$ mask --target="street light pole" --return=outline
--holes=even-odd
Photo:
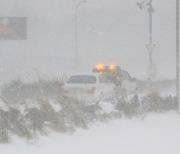
[[[82,1],[81,1],[76,5],[75,16],[75,53],[76,59],[76,63],[78,63],[78,37],[77,39],[78,35],[77,22],[77,11],[80,5],[84,3],[86,3],[86,1],[84,0]]]
[[[152,0],[150,0],[149,5],[148,3],[149,7],[148,9],[149,15],[149,45],[152,45],[152,17],[153,9],[152,4]],[[152,57],[152,53],[153,52],[149,51],[149,56],[150,66],[152,66],[153,62]]]
[[[155,44],[153,44],[153,33],[152,29],[153,25],[152,14],[154,10],[152,4],[152,0],[145,0],[140,3],[138,1],[137,5],[138,5],[140,9],[143,9],[146,5],[150,7],[148,7],[149,19],[149,44],[146,45],[147,49],[149,53],[149,65],[148,76],[150,79],[151,80],[155,78],[156,77],[156,73],[155,66],[153,63],[153,59],[152,54],[155,48]]]
[[[180,65],[179,59],[179,55],[180,57],[179,52],[179,42],[180,44],[179,39],[179,16],[180,18],[179,13],[179,0],[176,0],[176,89],[177,105],[177,112],[179,115],[180,109],[179,90],[179,83],[180,85],[179,79],[180,75],[179,74],[179,68],[180,70],[179,63]]]

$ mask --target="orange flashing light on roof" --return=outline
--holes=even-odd
[[[105,68],[105,66],[101,64],[97,64],[99,65],[96,65],[96,69],[99,70],[104,70]]]
[[[109,65],[109,67],[107,67],[111,70],[114,70],[118,68],[114,65]]]

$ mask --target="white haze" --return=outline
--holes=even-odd
[[[74,30],[75,8],[79,0],[0,0],[0,16],[26,16],[28,19],[28,39],[19,41],[15,40],[10,41],[0,40],[0,76],[1,84],[18,77],[28,80],[34,79],[39,72],[53,76],[59,77],[65,73],[69,73],[78,68],[85,71],[91,70],[92,67],[97,63],[105,63],[107,64],[114,63],[129,71],[133,76],[141,78],[146,77],[149,59],[147,50],[145,46],[148,42],[148,16],[147,9],[140,10],[136,4],[137,0],[88,0],[88,2],[81,5],[78,10],[77,20],[78,30],[78,53],[79,61],[78,65],[75,65],[75,32]],[[158,78],[175,78],[175,0],[154,0],[153,3],[155,10],[153,14],[153,35],[154,43],[157,45],[153,56],[154,62],[157,66],[158,74]]]

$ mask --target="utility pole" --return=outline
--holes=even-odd
[[[152,17],[153,9],[152,4],[152,0],[150,0],[149,5],[148,3],[149,7],[148,9],[149,15],[149,45],[152,45]],[[152,58],[152,51],[149,50],[149,57],[150,65],[151,67],[153,63]]]
[[[153,16],[152,15],[154,11],[154,9],[152,5],[152,0],[145,0],[140,3],[138,1],[137,5],[138,5],[140,9],[142,9],[146,6],[148,6],[149,22],[149,42],[146,46],[147,49],[149,53],[149,62],[148,77],[151,80],[156,78],[156,69],[154,64],[153,63],[153,52],[156,46],[157,45],[153,44],[153,18],[152,18]]]
[[[86,1],[84,0],[82,1],[81,1],[76,5],[75,16],[75,53],[76,59],[76,63],[78,63],[78,34],[77,21],[77,11],[80,5],[84,3],[86,3]]]
[[[179,77],[179,68],[180,70],[179,63],[180,65],[179,58],[179,42],[180,44],[179,39],[179,16],[180,18],[179,13],[179,0],[176,0],[176,89],[177,105],[177,112],[179,115],[180,111],[179,92],[179,83],[180,85],[179,79],[180,75]]]

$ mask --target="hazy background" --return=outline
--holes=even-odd
[[[90,0],[79,7],[77,15],[78,37],[78,48],[79,62],[76,66],[75,59],[75,10],[77,3],[81,0],[0,0],[0,16],[25,16],[28,20],[27,40],[23,40],[19,41],[15,40],[10,41],[0,40],[0,84],[19,77],[27,81],[34,80],[38,76],[45,74],[51,77],[55,76],[57,77],[66,73],[70,73],[78,67],[87,72],[97,63],[102,63],[109,64],[114,63],[129,71],[131,75],[140,78],[146,78],[147,74],[147,69],[149,62],[147,50],[145,46],[148,42],[148,15],[147,8],[140,10],[136,0]],[[154,62],[157,66],[158,74],[158,78],[175,78],[175,0],[153,0],[153,5],[155,9],[153,16],[153,42],[157,45],[153,56]]]

